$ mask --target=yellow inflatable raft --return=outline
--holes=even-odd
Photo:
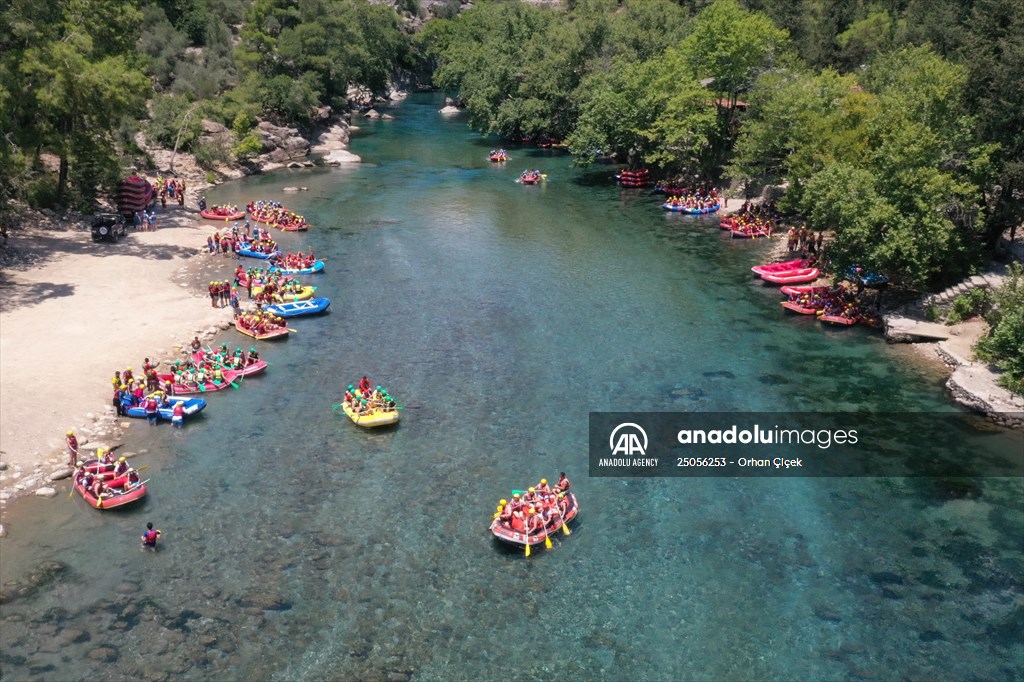
[[[274,297],[278,303],[293,302],[307,300],[312,298],[316,290],[316,286],[304,286],[297,294],[277,292]],[[253,287],[253,294],[254,296],[262,292],[263,287]]]
[[[378,408],[362,415],[358,415],[346,404],[342,406],[345,414],[356,424],[363,427],[369,428],[393,424],[399,422],[399,414],[398,410],[385,411]]]

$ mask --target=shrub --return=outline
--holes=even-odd
[[[55,176],[47,174],[32,181],[26,186],[25,195],[26,200],[31,207],[37,209],[48,208],[52,208],[56,205],[57,195],[57,185]]]
[[[236,158],[240,160],[250,159],[260,154],[262,150],[262,144],[260,138],[252,133],[244,137],[232,150]]]
[[[193,147],[193,151],[198,165],[203,168],[209,170],[220,164],[228,163],[231,159],[230,153],[224,145],[217,143],[201,143],[197,142]]]
[[[947,318],[947,324],[957,324],[975,315],[982,313],[986,308],[989,302],[989,295],[987,290],[980,288],[975,288],[968,292],[957,296],[954,300]]]
[[[212,184],[216,184],[218,179],[217,175],[212,171],[207,171],[205,175],[205,179],[207,183]]]
[[[989,335],[981,339],[975,347],[978,356],[993,364],[1004,372],[999,381],[1000,385],[1018,394],[1024,394],[1024,267],[1017,263],[1011,266],[1010,275],[1005,284],[993,293],[993,306],[987,317],[990,327]]]
[[[232,123],[232,130],[237,140],[243,140],[255,126],[255,122],[251,116],[244,110],[239,110],[235,116]]]

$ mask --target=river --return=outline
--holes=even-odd
[[[307,217],[315,229],[278,238],[287,251],[314,247],[328,267],[314,282],[333,303],[326,318],[294,321],[299,333],[261,348],[271,370],[211,399],[204,416],[180,430],[133,425],[127,449],[148,449],[133,462],[149,466],[150,494],[141,507],[121,513],[98,513],[75,500],[24,500],[9,512],[11,535],[1,543],[0,580],[24,595],[0,606],[0,676],[4,679],[503,680],[1021,679],[1024,674],[1024,489],[1020,478],[936,479],[906,478],[588,478],[587,425],[590,411],[942,412],[956,419],[938,375],[866,329],[837,330],[782,314],[778,293],[761,286],[748,270],[767,253],[763,244],[725,239],[713,220],[666,214],[652,195],[612,187],[607,168],[581,174],[562,153],[514,148],[506,165],[486,161],[493,142],[470,132],[461,118],[442,118],[437,96],[416,95],[392,110],[395,121],[360,121],[350,147],[363,165],[279,172],[220,187],[207,196],[211,204],[277,197]],[[567,471],[583,509],[573,531],[528,559],[495,543],[486,530],[496,499],[541,477],[554,478]],[[344,387],[365,373],[405,404],[398,429],[365,433],[331,410]],[[150,519],[165,533],[159,552],[142,552],[137,539]],[[546,185],[527,187],[513,181],[528,166],[549,174]],[[281,194],[285,185],[305,185],[307,193]],[[231,331],[229,345],[252,345]]]

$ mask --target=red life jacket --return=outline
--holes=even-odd
[[[155,545],[158,537],[157,531],[153,530],[146,530],[143,536],[145,544],[150,545]]]

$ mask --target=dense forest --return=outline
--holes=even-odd
[[[402,29],[403,13],[416,12],[415,1],[397,9],[361,0],[85,0],[11,0],[0,13],[0,137],[0,205],[18,197],[37,207],[67,206],[88,210],[125,168],[137,166],[142,155],[135,135],[142,130],[151,144],[192,152],[204,167],[250,157],[259,151],[259,140],[250,133],[259,118],[303,127],[324,105],[345,112],[349,83],[381,93],[399,68],[412,66],[409,37]],[[237,143],[230,147],[200,142],[203,118],[229,126]],[[43,155],[58,157],[57,173],[45,172]]]
[[[837,230],[831,256],[838,268],[856,264],[890,274],[896,281],[924,288],[965,274],[1004,231],[1024,219],[1024,7],[1018,0],[891,0],[883,3],[854,0],[720,0],[704,2],[581,0],[567,10],[508,3],[483,4],[450,20],[432,22],[415,38],[434,64],[436,85],[460,94],[475,127],[511,138],[549,136],[566,141],[579,163],[588,163],[600,154],[757,191],[767,183],[788,183],[783,207],[803,216],[813,228]]]

